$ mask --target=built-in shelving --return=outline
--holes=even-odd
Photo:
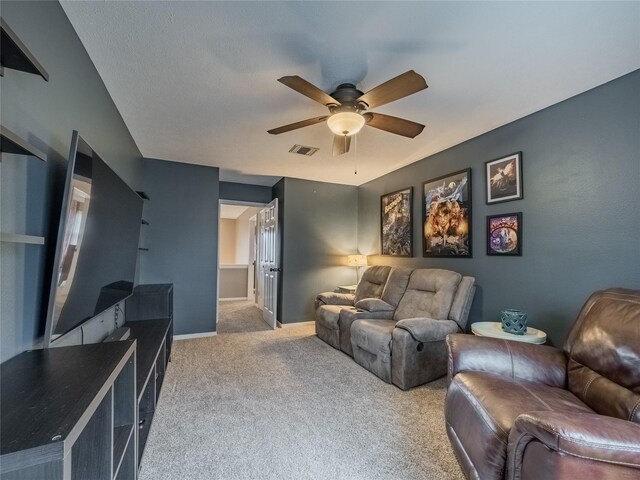
[[[150,199],[150,198],[145,191],[136,191],[137,194],[145,201],[151,200]],[[150,225],[148,221],[142,218],[141,223],[142,225],[146,225],[146,226]],[[143,252],[147,252],[150,250],[147,248],[143,247],[139,247],[138,250]]]
[[[4,126],[0,125],[0,152],[5,153],[33,156],[45,162],[47,158],[43,152],[34,147]],[[45,238],[41,236],[36,236],[23,234],[9,233],[0,233],[0,242],[39,245],[45,244]],[[4,49],[4,44],[2,48]]]
[[[0,125],[0,149],[2,153],[9,153],[13,154],[34,156],[39,159],[45,161],[47,160],[46,154],[36,148],[4,126]]]
[[[45,245],[45,238],[40,236],[25,235],[21,234],[4,233],[0,233],[0,242],[13,243],[29,244],[38,245]]]
[[[0,29],[1,33],[0,44],[0,62],[3,68],[0,70],[0,74],[4,76],[4,68],[17,70],[41,76],[45,81],[49,81],[49,74],[29,50],[6,23],[4,19],[0,18]]]

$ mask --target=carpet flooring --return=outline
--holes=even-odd
[[[255,306],[255,304],[249,301],[244,301],[225,301],[219,303],[218,321],[216,330],[218,335],[228,333],[246,333],[272,330],[267,323],[263,320],[261,310]]]
[[[313,326],[305,325],[274,330],[238,332],[205,338],[176,341],[141,466],[140,480],[163,479],[346,479],[353,480],[464,479],[445,434],[443,410],[445,384],[443,379],[406,392],[385,383],[355,363],[351,358],[316,338]]]

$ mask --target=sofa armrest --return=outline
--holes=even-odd
[[[481,337],[465,334],[450,334],[446,341],[448,353],[448,377],[450,381],[458,372],[467,371],[480,371],[498,374],[509,377],[546,384],[550,386],[564,388],[566,384],[567,359],[562,351],[549,346],[538,345],[487,337]]]
[[[316,303],[318,306],[323,305],[340,305],[353,306],[355,299],[355,294],[345,294],[333,292],[325,292],[317,295],[316,299]]]
[[[425,343],[443,341],[448,335],[460,331],[456,322],[449,320],[438,320],[426,317],[419,317],[399,320],[394,327],[407,331],[415,342]]]
[[[369,312],[391,312],[391,314],[395,311],[395,307],[391,305],[383,300],[378,298],[366,298],[358,301],[355,305],[357,309]]]
[[[640,425],[629,421],[593,413],[576,413],[569,415],[565,412],[536,411],[523,414],[517,418],[509,436],[508,457],[508,468],[517,472],[521,466],[526,447],[531,441],[539,441],[548,448],[561,454],[573,456],[588,460],[626,466],[640,469]]]
[[[355,320],[363,319],[366,320],[391,320],[393,316],[393,311],[370,311],[355,309],[343,309],[340,313],[340,321],[350,326]]]

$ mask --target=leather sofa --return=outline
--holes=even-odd
[[[404,390],[420,385],[445,375],[447,371],[445,339],[449,333],[464,332],[475,289],[473,277],[464,277],[459,273],[438,269],[416,269],[410,272],[406,288],[388,319],[376,319],[364,312],[351,324],[351,342],[354,360],[386,382],[394,384]]]
[[[459,462],[468,479],[640,479],[640,291],[614,289],[595,293],[589,298],[572,327],[563,349],[484,337],[454,334],[447,338],[449,386],[445,403],[446,430]]]

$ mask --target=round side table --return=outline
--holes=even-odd
[[[527,332],[523,335],[519,335],[508,333],[503,331],[501,322],[476,322],[471,325],[472,333],[478,336],[492,337],[528,343],[539,344],[545,344],[547,336],[545,332],[531,327],[527,327]]]

